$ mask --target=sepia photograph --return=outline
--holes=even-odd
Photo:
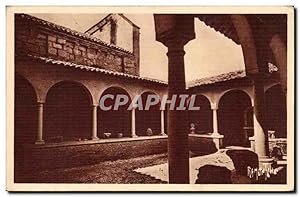
[[[264,7],[88,7],[44,7],[8,6],[6,10],[7,22],[7,136],[6,140],[7,150],[7,191],[215,191],[293,191],[295,179],[294,80],[294,6]]]

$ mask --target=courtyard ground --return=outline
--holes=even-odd
[[[99,162],[99,163],[92,165],[88,165],[77,167],[71,167],[30,172],[30,176],[25,176],[27,177],[20,182],[37,183],[100,183],[132,184],[136,183],[145,184],[154,184],[167,183],[166,179],[161,178],[162,180],[158,179],[159,176],[150,176],[145,174],[151,174],[151,171],[139,173],[133,170],[142,169],[150,169],[148,168],[163,166],[167,161],[167,153],[163,154],[158,154],[120,160]],[[224,161],[224,155],[221,159],[220,155],[210,154],[200,158],[195,155],[189,154],[196,162],[197,166],[201,166],[205,164],[227,166],[234,165],[230,162],[226,162],[226,158]],[[266,181],[260,182],[266,184],[286,184],[286,168],[276,176],[271,178]],[[218,156],[218,158],[212,157],[212,155]],[[196,168],[192,164],[192,168]]]
[[[166,182],[156,179],[150,176],[141,174],[133,171],[134,169],[166,163],[167,161],[167,153],[163,154],[159,154],[153,155],[122,160],[110,161],[101,162],[97,164],[78,167],[47,170],[39,172],[33,172],[32,176],[28,182],[43,183],[117,183],[121,184],[140,183],[166,183]]]

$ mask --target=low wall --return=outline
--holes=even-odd
[[[195,135],[191,134],[193,135],[189,135],[189,148],[192,153],[196,156],[196,155],[200,156],[201,155],[205,155],[217,152],[218,148],[217,149],[215,142],[214,144],[214,139],[210,137],[205,137],[200,135],[194,134]]]
[[[31,146],[24,149],[24,170],[38,170],[58,168],[71,167],[86,165],[90,165],[95,164],[102,161],[105,161],[131,158],[136,157],[147,155],[164,153],[167,152],[167,137],[156,137],[158,138],[146,139],[137,139],[124,141],[112,140],[111,142],[105,141],[107,142],[91,143],[87,142],[87,144],[76,144],[74,145],[68,144],[64,146],[60,145],[48,145],[36,147]]]
[[[21,168],[26,171],[51,169],[58,168],[73,167],[87,165],[92,165],[104,161],[112,161],[120,159],[126,159],[148,155],[166,153],[167,151],[167,136],[153,136],[149,137],[127,138],[101,140],[99,141],[73,142],[52,144],[24,146],[24,157],[23,162],[16,168]],[[212,139],[201,138],[192,136],[189,136],[189,143],[190,151],[197,155],[205,155],[216,152],[217,149]]]

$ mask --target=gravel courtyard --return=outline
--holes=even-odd
[[[30,182],[41,183],[117,183],[121,184],[140,183],[167,183],[145,175],[143,175],[133,171],[134,169],[144,167],[162,164],[167,162],[167,154],[156,154],[158,155],[153,155],[122,160],[110,161],[101,162],[97,164],[78,167],[58,169],[48,170],[43,171],[39,172],[33,172]]]

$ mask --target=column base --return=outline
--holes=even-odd
[[[163,132],[159,134],[162,136],[166,136],[167,134]]]
[[[92,137],[91,140],[99,140],[99,138],[97,137]]]
[[[223,141],[224,135],[221,135],[217,133],[218,134],[214,134],[214,132],[211,136],[213,140],[213,141],[215,144],[217,149],[219,149],[223,147]]]
[[[255,152],[255,140],[254,136],[250,137],[249,136],[250,146],[252,151]]]
[[[135,135],[130,136],[133,138],[137,138],[139,136]]]
[[[274,159],[272,158],[267,157],[269,156],[262,156],[264,157],[259,157],[259,168],[267,170],[269,167],[269,170],[274,162]]]
[[[34,144],[38,145],[45,144],[44,140],[37,140]]]

